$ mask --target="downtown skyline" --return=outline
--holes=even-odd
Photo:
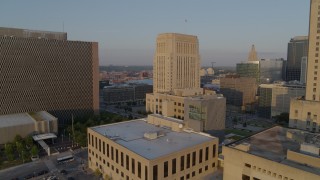
[[[68,32],[69,40],[94,41],[99,42],[100,65],[151,65],[155,48],[154,39],[158,33],[173,32],[197,35],[199,39],[202,66],[210,66],[210,61],[215,61],[217,66],[232,66],[247,59],[247,54],[252,44],[256,45],[259,58],[286,58],[287,50],[287,44],[293,36],[308,35],[309,2],[300,0],[264,1],[245,0],[240,2],[236,0],[231,0],[226,2],[212,1],[172,1],[151,2],[144,0],[132,1],[70,1],[66,2],[62,1],[30,1],[26,2],[20,1],[3,1],[0,10],[1,27],[11,27],[52,31],[61,31]]]

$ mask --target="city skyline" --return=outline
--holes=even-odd
[[[184,2],[180,1],[169,2],[150,2],[143,0],[136,2],[97,1],[93,2],[77,1],[76,6],[74,1],[65,2],[61,1],[43,1],[39,2],[33,1],[24,2],[14,1],[5,1],[0,8],[0,17],[3,27],[14,27],[18,28],[68,32],[70,40],[79,39],[86,41],[95,41],[99,42],[100,65],[152,65],[153,54],[155,49],[154,39],[158,33],[172,32],[198,35],[202,65],[209,66],[211,61],[215,61],[217,66],[232,66],[247,59],[247,52],[252,44],[256,44],[256,49],[260,58],[286,58],[287,50],[287,44],[293,36],[308,35],[308,20],[309,2],[297,0],[271,1],[253,1],[247,0],[239,2],[234,0],[226,2],[203,1],[199,2],[193,1]]]

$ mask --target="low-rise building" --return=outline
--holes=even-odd
[[[94,171],[98,169],[102,173],[103,177],[108,177],[114,179],[147,179],[151,180],[164,179],[200,179],[214,173],[217,169],[218,138],[213,137],[203,133],[197,133],[185,128],[179,122],[168,119],[157,118],[154,114],[153,117],[149,117],[148,120],[144,119],[130,121],[88,128],[88,160],[89,168]]]
[[[248,180],[271,179],[294,180],[311,180],[320,179],[320,157],[319,159],[320,138],[319,134],[309,133],[305,131],[290,129],[276,126],[246,138],[227,145],[223,147],[224,169],[223,175],[224,180],[232,180],[239,179]]]
[[[4,144],[13,141],[16,135],[21,135],[19,136],[25,137],[29,135],[36,134],[53,133],[57,133],[58,131],[57,118],[53,116],[47,112],[43,111],[38,112],[22,113],[17,114],[1,115],[0,118],[0,144]]]
[[[279,115],[282,113],[289,113],[290,111],[290,102],[291,98],[299,97],[304,95],[306,91],[305,86],[306,85],[296,84],[283,83],[285,82],[281,83],[269,84],[261,84],[259,87],[259,97],[258,114],[260,117],[269,118]]]

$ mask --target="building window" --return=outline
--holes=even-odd
[[[180,180],[184,180],[184,176],[182,176],[181,175]]]
[[[192,177],[196,176],[195,175],[195,171],[192,172]]]
[[[97,137],[95,137],[95,148],[98,149],[98,146]]]
[[[214,143],[213,148],[213,158],[217,157],[216,156],[216,145]]]
[[[253,180],[261,180],[259,178],[253,177]]]
[[[126,155],[126,169],[129,170],[129,157],[130,156]]]
[[[131,163],[132,161],[131,166],[132,164],[132,169],[131,169],[133,174],[135,174],[135,161],[132,157],[131,161],[132,159]]]
[[[203,154],[203,150],[201,148],[199,151],[199,163],[202,163]]]
[[[180,161],[180,171],[183,171],[184,169],[184,156],[181,156]]]
[[[138,162],[138,177],[141,178],[141,164],[142,163]]]
[[[175,174],[176,172],[176,158],[172,159],[172,174]]]
[[[112,146],[111,147],[111,159],[114,160],[114,154],[113,150],[114,150]]]
[[[164,177],[168,177],[168,161],[167,161],[165,162],[164,163]]]
[[[186,166],[187,169],[190,168],[190,154],[191,153],[187,154],[187,168]]]
[[[196,151],[192,153],[192,166],[195,166],[196,162]]]
[[[88,144],[91,145],[91,141],[90,143],[91,138],[90,140],[91,136],[89,132],[88,135]]]
[[[156,165],[154,166],[153,167],[153,180],[157,180],[158,178],[158,166]]]
[[[186,177],[186,179],[190,179],[190,174],[187,174]]]
[[[209,156],[209,147],[206,147],[205,154],[205,161],[207,161]]]
[[[245,166],[249,168],[251,168],[251,165],[247,163],[245,163]]]
[[[248,176],[244,174],[242,174],[242,180],[250,180],[250,176]]]
[[[116,163],[118,163],[118,149],[116,149]]]
[[[121,154],[121,160],[120,158],[121,162],[121,165],[123,168],[124,164],[124,156],[123,158],[124,155],[122,151]]]
[[[145,180],[148,180],[148,168],[149,167],[145,166]]]
[[[205,167],[205,171],[209,170],[208,169],[208,165],[206,166]]]
[[[203,173],[202,172],[202,168],[199,169],[199,174]]]
[[[216,167],[215,166],[215,163],[212,163],[212,168]]]
[[[103,142],[103,153],[105,156],[105,142]]]
[[[99,152],[101,152],[101,140],[99,138]]]
[[[107,144],[107,157],[109,157],[109,144]]]

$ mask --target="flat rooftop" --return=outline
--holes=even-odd
[[[141,156],[147,159],[151,160],[177,152],[203,143],[211,141],[216,138],[202,133],[188,132],[177,132],[173,131],[166,127],[159,127],[152,124],[147,123],[145,119],[138,119],[140,120],[135,120],[119,123],[99,126],[90,128],[94,131],[113,140],[120,145]],[[149,132],[159,132],[163,135],[153,140],[144,137],[144,134]]]
[[[276,126],[246,138],[227,145],[227,147],[233,148],[237,149],[236,146],[242,144],[250,144],[250,149],[245,153],[247,153],[261,157],[270,160],[296,168],[301,169],[305,171],[320,175],[320,168],[313,167],[295,162],[287,159],[287,151],[288,149],[292,151],[297,152],[304,154],[303,152],[300,152],[300,144],[304,142],[307,143],[311,143],[315,146],[320,147],[320,135],[315,133],[310,133],[305,131],[286,128],[278,126]],[[287,138],[287,132],[301,135],[297,138]],[[307,155],[314,156],[315,155],[307,154]],[[315,156],[316,157],[320,158],[319,156]]]
[[[0,27],[0,36],[16,37],[25,38],[40,38],[60,40],[67,40],[67,33],[63,32],[44,31],[40,30],[36,30],[22,29],[16,28]]]
[[[19,113],[17,114],[1,115],[0,118],[0,128],[6,127],[10,127],[15,126],[27,124],[34,124],[34,122],[31,116],[30,116],[26,113]]]

